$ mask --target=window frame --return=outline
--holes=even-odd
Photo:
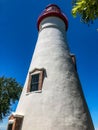
[[[46,69],[42,68],[41,69],[35,68],[34,70],[29,72],[29,78],[27,88],[27,93],[31,92],[29,93],[33,92],[37,92],[42,90],[43,81],[44,77],[44,70]],[[38,90],[32,91],[31,90],[31,85],[32,75],[37,75],[35,74],[39,74],[39,79],[38,86]]]

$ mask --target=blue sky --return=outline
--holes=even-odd
[[[90,26],[84,24],[80,22],[80,18],[78,16],[75,20],[71,14],[71,8],[72,8],[71,4],[72,0],[65,0],[61,1],[53,0],[44,0],[42,1],[38,0],[34,1],[28,0],[30,1],[24,0],[0,0],[0,76],[12,77],[14,78],[23,85],[25,81],[27,73],[33,53],[38,35],[37,26],[36,28],[37,20],[37,19],[39,15],[42,11],[48,4],[53,3],[57,4],[63,11],[67,16],[68,18],[69,23],[69,27],[67,33],[67,37],[71,53],[75,53],[77,60],[77,66],[80,79],[82,86],[87,102],[94,124],[95,128],[98,128],[98,102],[97,104],[98,96],[98,52],[97,54],[98,48],[98,20],[96,20],[93,25],[92,23]],[[5,126],[7,125],[7,118],[2,122],[4,123],[0,123],[0,130],[5,130]]]

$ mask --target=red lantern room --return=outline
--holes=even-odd
[[[58,17],[62,19],[64,22],[66,26],[66,31],[68,28],[68,19],[67,18],[62,12],[58,6],[54,4],[49,4],[51,5],[48,5],[39,17],[37,23],[37,27],[39,31],[39,26],[42,20],[47,17],[52,16]]]

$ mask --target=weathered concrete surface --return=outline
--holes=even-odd
[[[85,101],[78,76],[71,59],[70,54],[66,40],[65,33],[65,29],[64,31],[65,26],[64,22],[58,18],[54,17],[50,17],[43,20],[40,27],[41,31],[39,33],[38,39],[31,64],[29,70],[30,71],[31,71],[36,68],[45,68],[46,72],[46,75],[44,79],[42,90],[43,91],[38,93],[34,92],[33,92],[26,94],[27,90],[28,80],[28,75],[27,77],[23,91],[17,108],[16,113],[24,115],[24,118],[22,126],[22,130],[94,130],[90,115]]]

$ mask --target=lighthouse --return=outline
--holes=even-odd
[[[66,17],[58,6],[54,4],[51,4],[46,7],[39,17],[37,23],[38,33],[38,37],[36,45],[31,62],[28,72],[24,87],[15,113],[12,113],[10,117],[9,116],[8,126],[7,130],[94,130],[93,124],[92,121],[86,102],[79,79],[76,66],[76,62],[75,55],[71,54],[70,50],[69,49],[66,37],[66,33],[68,28],[68,21],[67,17]]]

